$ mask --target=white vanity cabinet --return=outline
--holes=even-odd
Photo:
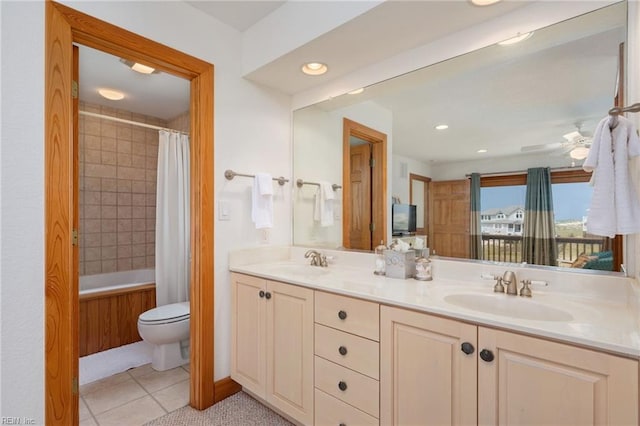
[[[481,353],[478,362],[478,406],[479,424],[498,424],[519,425],[523,424],[586,425],[638,425],[638,377],[638,361],[575,346],[488,328],[478,327],[479,350],[490,351],[489,362],[482,359],[489,352]]]
[[[466,323],[393,307],[382,306],[380,312],[381,319],[380,324],[380,379],[381,391],[380,424],[387,425],[471,425],[477,423],[477,327]],[[461,351],[463,342],[468,349],[469,355]]]
[[[313,350],[314,334],[314,291],[310,289],[232,272],[231,276],[232,290],[232,331],[231,378],[249,391],[304,425],[313,423],[313,378],[314,354]]]
[[[380,422],[386,425],[403,425],[407,424],[438,425],[470,424],[493,425],[549,424],[560,425],[638,425],[638,361],[548,340],[488,328],[403,309],[383,306],[381,310],[381,371],[380,375],[381,393]]]
[[[315,296],[315,426],[362,425],[379,425],[379,304],[324,292],[316,291]]]

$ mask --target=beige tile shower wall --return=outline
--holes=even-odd
[[[167,127],[176,130],[184,132],[190,132],[190,115],[189,111],[187,111],[172,119],[167,122]]]
[[[80,275],[86,275],[155,267],[155,222],[156,174],[158,143],[158,131],[81,115],[79,120],[80,192]],[[161,126],[167,126],[166,122],[161,119],[81,102],[80,110],[88,111]]]

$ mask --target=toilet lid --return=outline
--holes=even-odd
[[[189,318],[190,314],[190,306],[189,302],[181,302],[161,306],[154,308],[143,313],[139,316],[139,321],[146,323],[163,322],[169,321],[173,322]]]

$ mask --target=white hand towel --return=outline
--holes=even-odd
[[[272,175],[265,173],[256,173],[253,184],[252,191],[252,221],[254,222],[256,229],[269,228],[273,228],[273,194]]]
[[[620,115],[617,126],[613,129],[609,129],[609,117],[603,119],[597,126],[592,143],[589,154],[583,165],[584,171],[593,171],[593,194],[587,220],[587,231],[592,234],[612,237],[616,234],[630,234],[640,232],[640,206],[632,180],[629,174],[628,164],[629,158],[640,155],[640,143],[635,127],[632,122]]]
[[[321,181],[317,192],[315,196],[314,213],[314,219],[319,222],[322,227],[333,226],[333,201],[335,197],[332,185],[329,182]]]

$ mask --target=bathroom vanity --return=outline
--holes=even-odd
[[[257,397],[299,423],[320,425],[497,424],[583,424],[638,425],[640,326],[638,311],[638,283],[625,277],[599,274],[578,274],[512,266],[518,278],[549,283],[545,286],[533,284],[533,298],[493,293],[494,281],[481,278],[504,273],[505,266],[433,258],[434,280],[430,282],[392,279],[373,275],[374,258],[372,254],[331,252],[337,259],[326,268],[305,264],[300,247],[239,251],[231,255],[232,285],[232,378]]]

